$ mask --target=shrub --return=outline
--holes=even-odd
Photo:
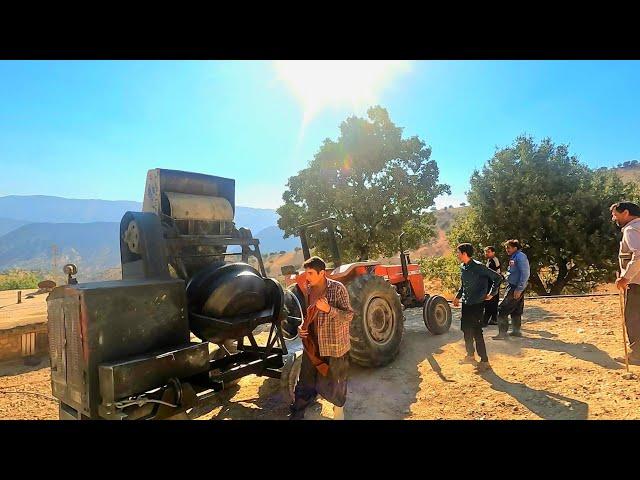
[[[460,286],[460,263],[454,255],[441,256],[424,257],[418,260],[423,276],[428,280],[439,280],[443,288],[452,293],[456,292]]]
[[[14,269],[0,273],[0,290],[34,289],[38,288],[37,284],[44,279],[42,275],[37,272]]]

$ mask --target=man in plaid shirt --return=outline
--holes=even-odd
[[[350,342],[349,329],[354,313],[350,305],[348,293],[345,286],[339,282],[326,278],[326,264],[321,258],[314,256],[305,261],[303,265],[306,274],[307,290],[304,294],[308,307],[304,325],[300,325],[299,334],[303,341],[304,351],[299,379],[295,389],[295,399],[290,407],[292,419],[302,419],[306,408],[318,394],[334,405],[334,419],[344,419],[343,407],[346,400]]]

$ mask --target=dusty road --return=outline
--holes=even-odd
[[[457,364],[465,353],[459,323],[459,309],[454,309],[454,322],[449,334],[435,337],[428,333],[417,310],[406,310],[405,334],[400,354],[391,365],[376,369],[352,368],[345,414],[347,419],[640,419],[640,379],[624,379],[625,367],[612,360],[623,351],[617,296],[572,299],[527,301],[523,322],[524,338],[502,342],[490,340],[497,327],[486,328],[485,336],[493,372],[476,375],[472,366]],[[197,419],[285,419],[287,412],[287,399],[277,380],[249,376],[191,414]],[[45,365],[31,369],[15,364],[0,365],[0,419],[26,419],[57,418],[57,406],[47,398],[29,394],[1,393],[8,391],[24,391],[50,396],[49,370]],[[307,419],[326,419],[331,417],[331,406],[323,400],[310,407]],[[631,366],[631,371],[640,376],[640,367]]]
[[[17,304],[17,290],[4,291],[0,291],[0,329],[9,329],[20,326],[37,323],[46,322],[46,300],[47,294],[42,294],[34,295],[32,299],[27,296],[34,293],[39,289],[30,289],[26,290],[22,290],[22,303]]]

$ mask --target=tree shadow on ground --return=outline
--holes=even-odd
[[[538,339],[525,339],[525,345],[529,348],[559,352],[565,352],[575,358],[584,361],[594,363],[604,368],[616,370],[623,368],[620,364],[613,359],[608,353],[589,343],[584,343],[578,344],[565,342],[560,340],[553,340],[546,338]]]
[[[613,359],[608,353],[602,350],[595,345],[588,343],[571,343],[556,339],[549,338],[555,335],[546,331],[527,330],[523,328],[522,331],[527,333],[534,332],[541,337],[531,337],[513,338],[503,341],[506,348],[502,350],[502,353],[517,355],[520,353],[520,349],[524,348],[551,351],[562,353],[563,352],[577,359],[587,362],[593,363],[607,369],[617,370],[623,368],[620,364]]]
[[[537,305],[526,305],[523,316],[522,331],[526,336],[519,338],[510,337],[503,346],[502,353],[520,355],[520,348],[527,348],[567,353],[577,359],[593,363],[605,368],[616,370],[622,368],[608,353],[600,349],[595,345],[587,343],[569,343],[557,339],[558,335],[545,330],[527,328],[527,324],[534,322],[552,322],[565,316],[550,312],[541,306]],[[492,346],[495,347],[497,342],[493,342]],[[532,337],[528,335],[536,335],[539,337]]]
[[[525,333],[537,335],[544,338],[557,338],[558,336],[559,335],[543,330],[536,330],[532,329],[522,328],[522,332]]]
[[[563,317],[563,315],[550,311],[541,306],[537,305],[532,305],[525,303],[523,318],[525,321],[552,322]]]
[[[506,393],[512,397],[535,414],[544,419],[555,420],[585,420],[588,416],[588,404],[581,401],[543,390],[534,389],[522,383],[516,383],[507,381],[500,377],[494,371],[490,370],[479,375],[490,384],[492,389]]]

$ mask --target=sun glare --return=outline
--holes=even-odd
[[[411,69],[411,63],[407,61],[353,61],[342,60],[338,61],[278,61],[274,62],[278,78],[288,86],[301,104],[303,111],[303,125],[307,123],[324,108],[346,106],[356,109],[369,106],[377,102],[382,91],[388,85],[400,74],[407,72]]]

